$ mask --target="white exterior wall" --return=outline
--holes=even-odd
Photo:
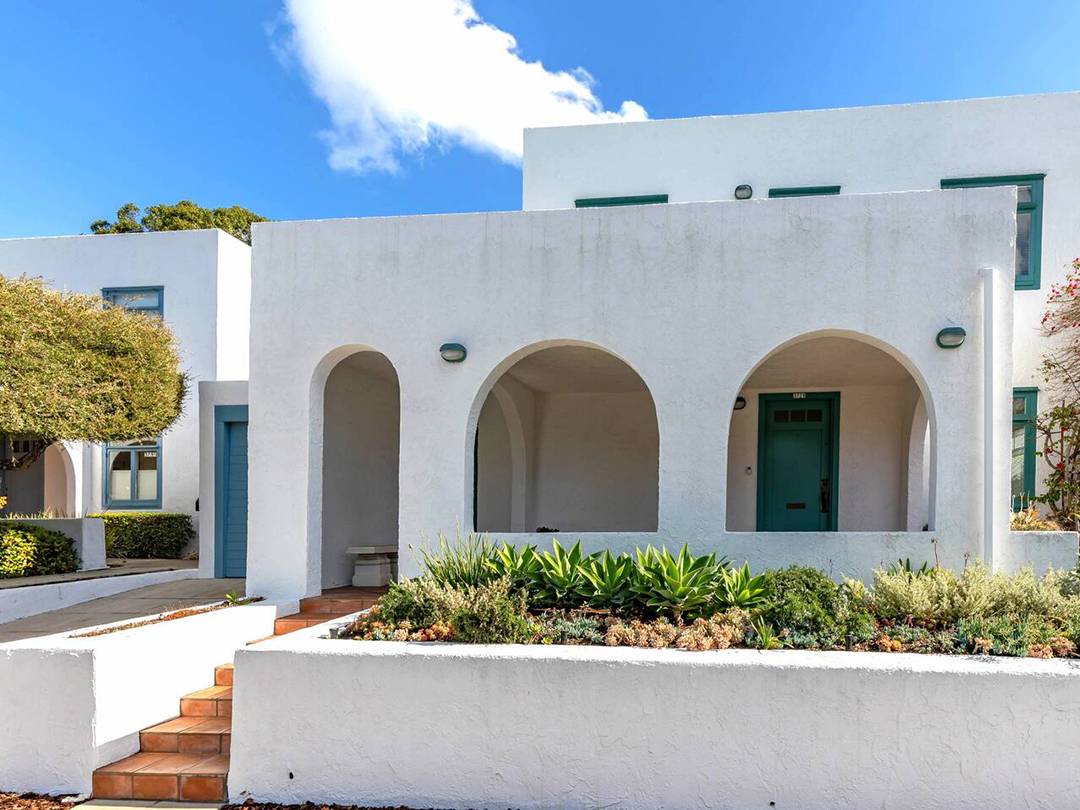
[[[544,810],[565,807],[618,807],[626,810],[784,808],[791,810],[847,808],[1002,810],[1073,807],[1077,801],[1073,763],[1080,754],[1080,670],[1065,661],[869,653],[731,650],[715,652],[560,646],[410,644],[317,639],[313,628],[237,651],[232,759],[229,780],[230,801],[424,807]]]
[[[199,494],[198,417],[196,387],[200,381],[219,379],[223,373],[241,379],[247,376],[248,316],[250,293],[250,247],[219,230],[194,231],[0,240],[0,274],[11,277],[22,275],[44,278],[50,287],[99,295],[104,287],[164,286],[164,318],[180,341],[182,367],[191,375],[191,386],[180,421],[163,436],[161,456],[162,470],[162,510],[195,514],[195,501]],[[76,504],[78,515],[99,511],[102,506],[102,454],[100,446],[88,445],[75,465],[81,496]]]
[[[1051,284],[1061,282],[1080,245],[1080,138],[1070,137],[1080,124],[1080,92],[887,106],[696,118],[525,130],[522,205],[527,210],[573,207],[576,198],[667,193],[671,202],[731,200],[737,184],[751,184],[755,199],[766,197],[770,188],[841,185],[841,194],[939,189],[941,179],[1044,173],[1041,289],[1014,292],[1012,385],[1042,387],[1039,325]],[[1044,478],[1044,461],[1037,460],[1037,482]],[[1040,409],[1049,403],[1040,391]]]
[[[327,376],[338,360],[365,346],[383,352],[395,366],[401,388],[400,546],[472,521],[473,430],[486,394],[506,369],[532,349],[575,342],[602,347],[625,360],[643,379],[655,399],[660,435],[659,524],[657,533],[584,535],[584,545],[630,546],[642,538],[745,557],[754,565],[835,559],[841,571],[893,559],[896,545],[929,545],[929,535],[765,535],[725,531],[730,406],[753,367],[776,348],[807,333],[854,335],[894,355],[927,392],[936,438],[935,535],[944,565],[961,566],[965,556],[982,556],[985,524],[982,430],[984,415],[983,267],[996,268],[994,361],[1001,374],[991,407],[1000,458],[992,480],[995,530],[1004,534],[1008,502],[1014,189],[974,190],[597,209],[256,224],[250,395],[249,589],[273,597],[312,594],[322,586],[322,399]],[[941,327],[957,323],[967,328],[967,343],[957,351],[941,350],[933,341]],[[462,364],[444,363],[437,350],[446,341],[462,341],[470,352]],[[403,553],[402,574],[415,573],[416,561]],[[881,498],[900,498],[891,487]]]

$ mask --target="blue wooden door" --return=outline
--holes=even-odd
[[[796,399],[793,395],[764,395],[762,403],[759,472],[759,531],[835,531],[835,420],[838,401],[831,398],[816,399],[811,393],[807,398]]]
[[[246,577],[248,494],[248,425],[246,421],[228,421],[223,423],[219,435],[224,446],[218,448],[221,463],[217,471],[222,477],[218,489],[220,499],[216,508],[220,510],[217,519],[219,534],[217,575],[227,577]]]

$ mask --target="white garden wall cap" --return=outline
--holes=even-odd
[[[468,644],[449,642],[407,642],[330,639],[314,634],[303,635],[298,631],[244,649],[244,653],[337,657],[420,658],[455,660],[529,660],[539,662],[557,661],[649,666],[761,667],[779,669],[892,671],[984,675],[995,674],[1075,678],[1080,688],[1080,661],[1073,659],[1045,659],[935,654],[794,650],[767,651],[739,648],[707,651],[696,651],[591,645],[552,645]]]

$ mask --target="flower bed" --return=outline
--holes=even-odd
[[[839,585],[817,569],[794,566],[753,575],[747,566],[732,568],[714,555],[695,556],[685,547],[676,555],[649,546],[633,555],[582,554],[578,544],[567,550],[556,539],[550,552],[491,545],[486,538],[472,535],[453,544],[441,538],[438,551],[422,551],[423,576],[392,585],[377,607],[338,632],[342,638],[384,641],[598,645],[709,650],[737,647],[998,655],[1044,658],[1076,657],[1080,633],[1080,586],[1075,572],[1049,572],[1040,578],[1028,569],[1012,574],[992,573],[976,562],[957,574],[925,563],[917,568],[908,561],[877,571],[872,586],[845,578]]]
[[[72,634],[70,638],[87,638],[119,632],[212,612],[232,607],[236,607],[263,601],[263,597],[252,597],[234,598],[230,596],[226,601],[211,605],[194,608],[186,608],[162,614],[148,619],[108,626],[77,634]]]

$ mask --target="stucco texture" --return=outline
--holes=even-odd
[[[544,810],[552,807],[697,808],[720,810],[775,806],[792,810],[848,808],[1007,810],[1070,807],[1076,795],[1071,763],[1080,753],[1080,670],[1063,661],[993,660],[899,654],[729,651],[698,653],[580,647],[424,645],[315,639],[313,630],[239,651],[236,658],[237,695],[229,789],[231,799],[425,807]]]
[[[782,537],[726,531],[729,426],[734,400],[756,366],[776,349],[809,336],[850,337],[883,350],[906,369],[927,401],[931,436],[931,525],[942,564],[957,566],[983,552],[985,487],[993,487],[995,534],[1007,532],[1014,194],[1009,188],[598,209],[256,224],[251,373],[249,585],[257,593],[287,597],[318,592],[322,581],[324,400],[327,379],[338,362],[362,348],[382,352],[395,369],[400,391],[399,542],[402,548],[457,525],[472,526],[475,427],[486,397],[507,369],[535,350],[558,345],[596,346],[624,360],[644,381],[655,404],[659,435],[659,496],[657,532],[580,535],[587,546],[622,538],[621,545],[647,539],[747,558],[753,565],[791,549],[790,562],[835,558],[845,567],[844,547],[862,543],[862,565],[895,559],[878,552],[882,534]],[[1002,440],[992,477],[984,478],[983,423],[988,411]],[[940,328],[962,324],[968,339],[960,350],[942,351],[933,341]],[[995,342],[990,408],[984,410],[984,343]],[[453,365],[440,359],[439,346],[448,341],[466,344],[469,358]],[[889,515],[900,515],[903,489],[892,479],[876,497],[893,501]],[[984,308],[982,267],[1002,277]],[[403,552],[401,572],[416,572],[416,559]],[[924,533],[911,533],[911,543],[930,545]]]

